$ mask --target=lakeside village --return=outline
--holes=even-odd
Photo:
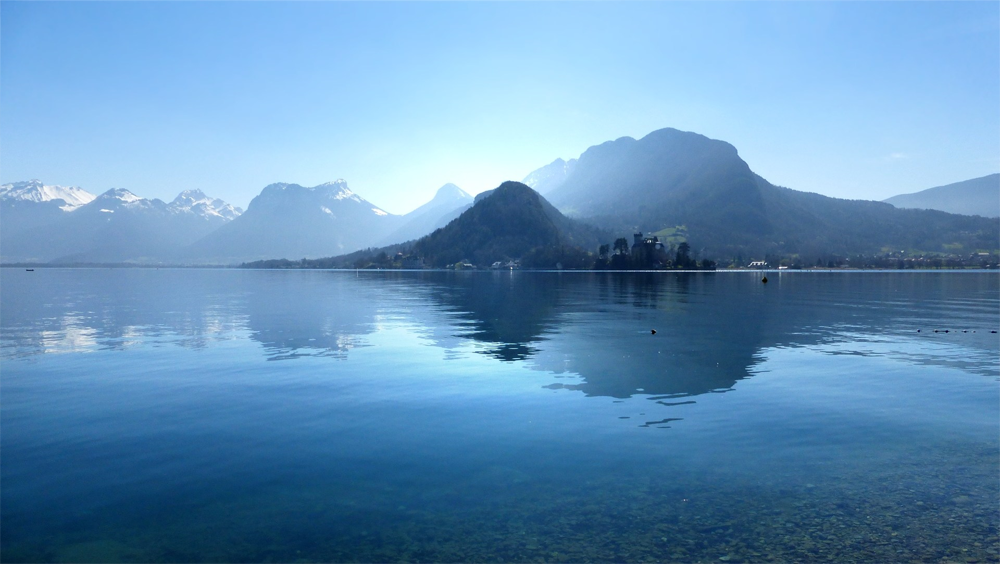
[[[495,261],[491,264],[476,265],[467,259],[443,266],[447,270],[506,270],[523,269],[610,270],[747,270],[872,269],[902,270],[915,269],[1000,269],[1000,253],[979,251],[970,253],[926,253],[888,250],[878,254],[843,256],[826,254],[807,261],[798,256],[784,256],[767,254],[760,258],[746,259],[741,255],[720,261],[705,259],[698,260],[687,241],[681,241],[676,244],[661,241],[658,236],[647,236],[635,232],[631,246],[625,237],[616,239],[612,245],[600,245],[596,254],[574,247],[558,247],[534,249],[521,258]],[[421,257],[400,251],[391,256],[384,252],[355,260],[352,267],[360,269],[431,269]],[[316,267],[296,264],[301,261],[267,261],[287,263],[269,265],[277,268]]]

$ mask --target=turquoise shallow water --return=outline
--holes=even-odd
[[[780,273],[764,286],[754,273],[466,273],[77,269],[2,270],[0,274],[0,513],[0,558],[5,561],[838,561],[998,561],[1000,515],[1000,338],[1000,280],[996,273]]]

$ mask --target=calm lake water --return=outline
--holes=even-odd
[[[676,561],[682,562],[801,561],[998,561],[1000,513],[1000,338],[1000,277],[995,273],[773,273],[765,286],[754,273],[495,273],[88,269],[3,269],[0,274],[2,408],[0,412],[0,557],[5,561],[445,561]]]

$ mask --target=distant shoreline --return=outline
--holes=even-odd
[[[340,268],[285,268],[245,267],[238,265],[152,265],[130,264],[70,264],[62,265],[27,263],[0,264],[0,269],[125,269],[148,270],[170,269],[175,270],[221,270],[288,271],[369,272],[404,272],[408,273],[423,272],[496,273],[511,272],[558,273],[714,273],[774,273],[897,272],[1000,272],[1000,268],[970,268],[953,267],[900,269],[880,268],[821,268],[781,269],[775,268],[761,269],[739,268],[725,268],[712,270],[690,269],[652,269],[646,270],[574,269],[477,269],[459,270],[439,268],[409,269],[382,269],[368,268],[362,269]]]

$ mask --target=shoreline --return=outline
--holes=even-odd
[[[120,269],[153,270],[167,269],[174,270],[236,270],[259,271],[316,271],[339,272],[447,272],[470,273],[534,272],[539,273],[780,273],[814,273],[893,272],[897,273],[918,272],[1000,272],[1000,268],[923,268],[901,269],[879,268],[803,268],[799,269],[785,268],[754,269],[744,268],[727,268],[707,270],[699,269],[650,269],[646,270],[576,269],[529,269],[525,268],[513,269],[467,269],[459,270],[439,268],[409,269],[393,269],[371,268],[362,269],[340,268],[289,268],[245,267],[238,265],[152,265],[130,264],[90,264],[60,265],[29,263],[0,264],[0,269]]]

